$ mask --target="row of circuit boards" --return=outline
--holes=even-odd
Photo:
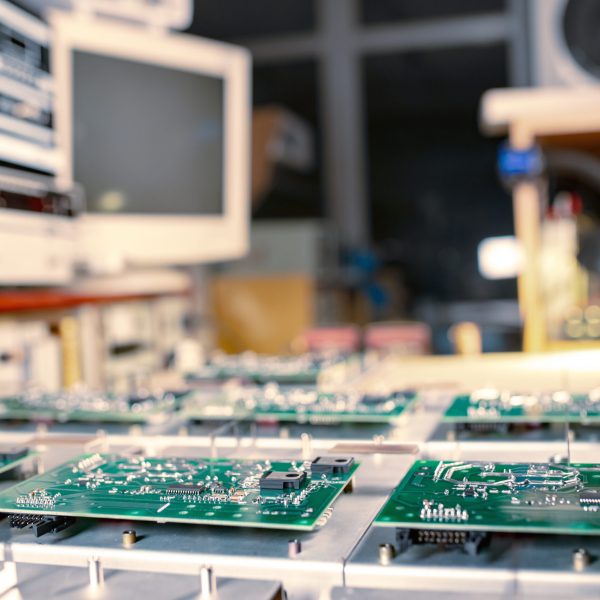
[[[20,483],[0,494],[0,512],[11,514],[11,525],[18,528],[48,526],[47,519],[68,518],[124,519],[128,520],[303,530],[312,530],[325,522],[338,495],[350,486],[358,464],[351,457],[318,457],[312,461],[285,461],[187,458],[181,457],[163,458],[106,454],[87,454],[78,457],[61,466]]]
[[[205,459],[182,457],[163,458],[109,454],[85,454],[49,471],[23,481],[0,493],[0,512],[10,515],[10,526],[21,529],[31,527],[42,532],[57,531],[77,518],[108,519],[311,531],[325,523],[339,494],[350,489],[358,463],[351,457],[321,456],[311,461],[277,460]],[[395,528],[406,539],[420,543],[449,543],[464,542],[468,533],[486,535],[492,532],[547,534],[600,535],[600,464],[508,463],[417,460],[395,489],[374,521],[375,526]],[[11,462],[23,460],[28,456],[23,454]]]
[[[30,391],[0,398],[0,420],[24,420],[70,422],[111,422],[134,423],[151,423],[164,421],[170,413],[178,408],[178,400],[175,395],[170,393],[158,394],[106,394],[95,392],[78,390],[53,393],[45,393]]]
[[[444,421],[450,423],[508,423],[531,424],[556,423],[591,424],[600,424],[600,389],[596,389],[584,394],[571,394],[565,391],[534,393],[523,394],[489,388],[485,388],[466,394],[456,396],[444,416]]]
[[[172,394],[152,395],[105,395],[97,393],[77,391],[47,394],[31,392],[0,398],[0,420],[15,420],[67,422],[104,422],[130,424],[139,423],[149,424],[165,422],[176,411],[181,418],[196,421],[229,420],[290,422],[333,425],[343,422],[366,423],[393,423],[399,420],[416,401],[416,393],[410,390],[379,393],[366,393],[351,391],[330,392],[322,391],[315,387],[305,388],[279,387],[276,383],[260,387],[239,387],[191,393],[176,397]]]
[[[312,387],[284,387],[273,383],[259,388],[245,387],[225,389],[217,393],[198,393],[187,399],[183,412],[186,417],[193,420],[228,419],[258,421],[292,422],[313,424],[360,423],[393,423],[399,420],[414,404],[417,398],[416,392],[408,390],[374,393],[367,393],[355,391],[343,391],[331,392]]]

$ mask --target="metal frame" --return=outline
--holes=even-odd
[[[352,454],[361,461],[353,493],[340,496],[328,521],[318,532],[298,533],[270,530],[246,530],[144,523],[85,522],[79,527],[35,541],[29,532],[11,532],[5,521],[0,523],[0,561],[4,562],[0,583],[19,587],[21,580],[34,599],[45,594],[45,573],[73,573],[73,597],[84,597],[106,571],[124,586],[120,591],[143,589],[156,573],[183,578],[179,582],[191,592],[197,589],[200,572],[206,578],[246,580],[248,592],[263,593],[257,583],[279,580],[290,598],[317,599],[332,597],[380,597],[373,587],[390,594],[402,591],[433,597],[441,591],[470,596],[532,594],[560,597],[589,597],[600,583],[600,564],[593,562],[583,573],[573,570],[572,548],[583,545],[593,554],[600,554],[600,540],[565,537],[499,539],[475,558],[457,552],[415,547],[383,566],[378,559],[379,544],[392,541],[393,530],[371,527],[371,522],[391,491],[418,455],[424,458],[534,460],[547,461],[553,455],[569,453],[574,461],[597,461],[598,442],[554,440],[525,442],[459,441],[435,437],[439,420],[458,385],[477,385],[487,378],[498,381],[508,373],[514,386],[554,386],[593,385],[599,379],[595,368],[600,354],[596,352],[568,359],[565,355],[464,358],[389,359],[356,383],[360,388],[380,384],[382,380],[393,386],[416,385],[428,373],[437,376],[437,385],[425,387],[420,409],[404,424],[366,442],[353,431],[337,438],[318,437],[318,431],[306,426],[303,435],[291,437],[240,436],[227,426],[193,437],[183,429],[174,436],[181,422],[172,422],[171,428],[118,430],[108,434],[66,424],[55,430],[19,431],[4,429],[1,440],[7,445],[30,444],[42,452],[38,468],[49,468],[83,451],[141,451],[153,455],[174,455],[288,458],[308,459],[325,453]],[[121,531],[134,527],[142,539],[132,547],[122,547]],[[19,573],[38,574],[37,586],[19,577]],[[289,540],[300,541],[301,553],[290,555]],[[110,578],[104,592],[110,592]]]

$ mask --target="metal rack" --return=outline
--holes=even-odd
[[[61,425],[60,429],[16,430],[3,427],[2,443],[34,446],[41,454],[28,468],[46,470],[84,451],[144,452],[153,455],[213,456],[254,458],[309,458],[328,453],[353,454],[361,463],[353,493],[340,496],[329,520],[322,528],[310,533],[132,522],[83,520],[64,532],[35,539],[31,532],[10,530],[6,521],[0,522],[0,594],[18,590],[23,598],[47,597],[50,592],[69,598],[95,597],[214,598],[214,584],[221,599],[243,594],[249,598],[294,598],[391,598],[404,591],[417,598],[436,598],[442,591],[465,598],[553,596],[591,597],[600,586],[600,564],[594,561],[581,573],[573,567],[573,550],[582,546],[593,556],[600,556],[600,539],[553,536],[498,536],[475,557],[459,551],[415,546],[382,565],[379,545],[393,542],[394,531],[371,526],[372,520],[415,458],[485,459],[515,461],[544,461],[566,451],[565,440],[553,439],[516,443],[512,441],[459,441],[444,439],[435,428],[451,396],[448,387],[430,388],[425,392],[420,405],[405,423],[366,439],[357,428],[344,430],[344,437],[324,436],[306,426],[302,436],[289,428],[285,435],[236,435],[233,428],[218,428],[195,435],[174,421],[162,431],[112,428],[108,433]],[[406,368],[410,358],[400,362],[391,359],[366,376],[361,385],[384,378],[392,384],[401,384],[420,373]],[[570,448],[572,461],[597,461],[597,443],[574,440]],[[549,366],[523,370],[528,380],[537,379],[541,386],[553,363],[548,359]],[[123,545],[122,532],[134,528],[140,541],[129,547]],[[518,376],[519,357],[503,365]],[[490,360],[488,374],[498,372],[502,360]],[[455,375],[466,382],[469,374],[459,369]]]

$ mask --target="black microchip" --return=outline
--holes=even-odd
[[[180,484],[172,485],[166,490],[167,494],[180,495],[199,495],[205,489],[205,485],[202,483],[193,485],[191,484]]]
[[[600,490],[590,489],[584,491],[580,493],[579,498],[580,503],[585,504],[600,504]]]
[[[276,490],[299,489],[306,478],[306,473],[302,471],[298,472],[294,471],[285,472],[273,471],[269,471],[264,474],[260,480],[260,490]]]
[[[329,457],[323,457],[319,456],[311,463],[311,472],[314,474],[343,474],[349,471],[354,462],[354,458],[350,457],[343,458]]]

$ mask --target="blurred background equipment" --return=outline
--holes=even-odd
[[[598,597],[600,575],[600,216],[600,0],[0,0],[0,558],[0,598],[160,598],[334,600],[398,598]]]
[[[23,5],[46,16],[51,11],[55,9],[66,11],[78,11],[90,15],[115,19],[166,29],[182,30],[189,26],[193,17],[193,0],[58,0],[20,0]]]
[[[55,173],[59,166],[60,157],[56,144],[53,126],[53,80],[50,70],[50,29],[43,20],[23,10],[10,1],[1,0],[0,8],[0,160],[47,173]]]
[[[543,88],[524,90],[495,90],[485,93],[482,104],[482,123],[491,132],[504,131],[508,133],[512,163],[501,153],[499,165],[501,173],[512,190],[516,234],[522,254],[519,287],[520,308],[524,319],[524,349],[529,350],[559,349],[594,344],[600,341],[594,317],[597,303],[597,273],[592,267],[595,261],[593,240],[599,235],[598,208],[600,189],[597,185],[594,168],[598,160],[600,125],[599,112],[600,86],[572,88]],[[578,191],[583,183],[587,192],[584,200]],[[536,156],[537,160],[524,160],[528,156]],[[587,322],[586,314],[591,316],[592,322]]]
[[[600,22],[600,8],[595,0],[534,0],[528,3],[530,9],[529,20],[531,31],[531,48],[532,81],[534,85],[576,85],[600,83],[600,49],[598,43],[598,26]]]
[[[76,180],[86,189],[86,211],[78,221],[80,259],[88,272],[120,272],[126,267],[196,263],[238,257],[246,251],[249,162],[249,60],[245,50],[174,34],[166,35],[137,27],[55,13],[52,18],[54,47],[52,61],[59,104],[55,120],[65,162],[56,179],[68,188]]]

